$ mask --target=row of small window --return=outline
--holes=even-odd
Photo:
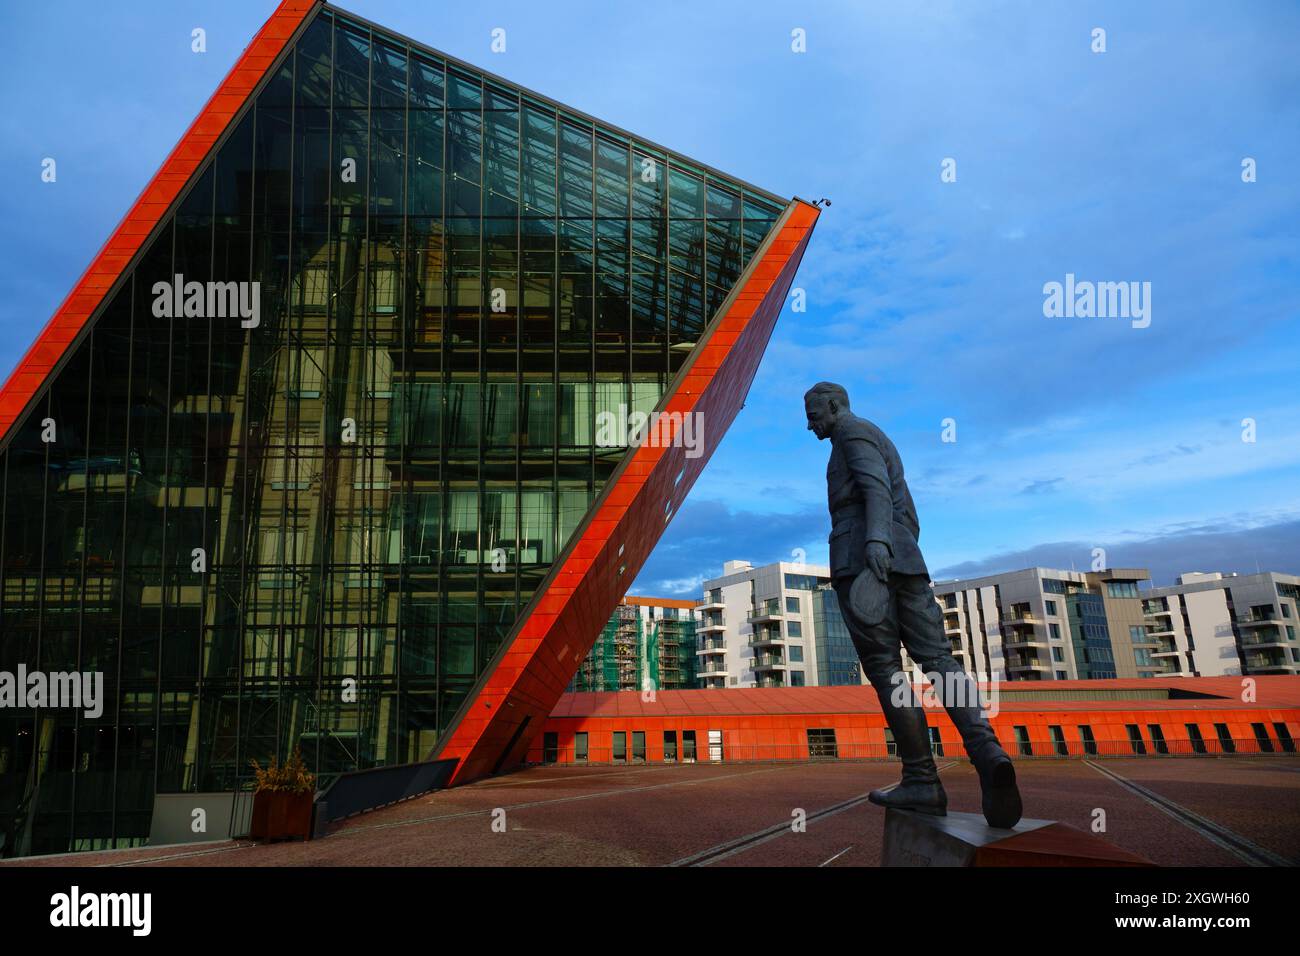
[[[1295,742],[1285,722],[1273,722],[1274,737],[1270,737],[1267,724],[1255,721],[1251,725],[1253,737],[1243,740],[1234,737],[1227,723],[1214,723],[1214,740],[1207,741],[1197,723],[1185,723],[1186,739],[1168,740],[1160,724],[1147,724],[1151,750],[1139,724],[1126,724],[1127,741],[1131,755],[1146,755],[1150,752],[1159,755],[1182,754],[1236,753],[1239,743],[1252,743],[1261,752],[1296,752]],[[1014,729],[1018,751],[1021,756],[1067,755],[1071,752],[1061,725],[1049,725],[1050,742],[1032,741],[1027,726],[1015,725]],[[1082,724],[1077,727],[1083,754],[1098,755],[1100,748],[1090,725]],[[1044,749],[1044,743],[1050,743],[1050,749]],[[1115,755],[1113,750],[1108,750],[1107,755]]]
[[[588,732],[575,732],[571,760],[575,763],[645,763],[647,759],[646,732],[633,730],[630,735],[630,750],[628,731],[614,731],[611,735],[611,746],[608,752],[592,752]],[[662,731],[662,759],[665,763],[694,762],[698,759],[697,732],[691,729],[679,732],[675,730]],[[807,756],[813,758],[837,758],[838,752],[835,728],[808,728],[806,732]],[[548,731],[543,734],[542,763],[552,764],[562,762],[558,733]],[[722,730],[707,730],[707,759],[716,762],[725,759]],[[731,755],[740,759],[752,758],[758,754],[742,751]],[[789,754],[801,758],[803,754]]]
[[[1161,724],[1148,724],[1145,738],[1139,724],[1126,724],[1127,744],[1131,755],[1237,753],[1239,744],[1252,745],[1258,752],[1296,752],[1295,740],[1284,722],[1273,722],[1270,736],[1268,724],[1253,722],[1249,739],[1235,739],[1226,723],[1214,723],[1214,740],[1207,741],[1196,723],[1185,724],[1186,739],[1168,740]],[[575,732],[571,759],[567,753],[562,756],[575,763],[646,763],[646,732],[633,730],[630,735],[625,731],[613,731],[609,750],[591,750],[588,732]],[[1014,725],[1018,753],[1022,756],[1071,756],[1062,725],[1049,725],[1050,741],[1032,741],[1027,725]],[[663,762],[694,762],[697,758],[697,732],[692,730],[679,732],[675,730],[663,731]],[[812,759],[839,757],[835,728],[807,728],[807,756]],[[1102,751],[1090,725],[1078,725],[1079,744],[1074,752],[1093,757]],[[542,757],[544,763],[562,762],[558,733],[550,731],[543,734]],[[787,745],[757,744],[748,749],[731,747],[731,756],[740,759],[769,756]],[[709,729],[707,759],[719,762],[725,758],[722,731]],[[931,750],[935,756],[946,756],[939,728],[929,727]],[[897,748],[893,732],[885,728],[885,753],[872,756],[896,756]],[[860,746],[851,746],[851,756],[862,756]],[[1118,755],[1116,748],[1107,746],[1106,755]],[[799,758],[804,754],[791,752],[786,757]]]
[[[598,762],[629,763],[644,763],[646,759],[646,735],[644,731],[632,731],[630,751],[628,731],[614,731],[611,736],[611,749],[605,753],[591,751],[588,732],[575,732],[572,759],[574,763]],[[680,733],[680,749],[678,731],[663,731],[663,762],[694,762],[697,758],[697,735],[695,730],[685,730]],[[557,732],[545,732],[543,736],[543,763],[557,763],[561,760]],[[720,760],[722,752],[722,731],[709,730],[708,737],[710,759]]]

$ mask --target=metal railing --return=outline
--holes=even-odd
[[[317,795],[315,801],[315,828],[318,833],[323,825],[359,813],[379,808],[444,787],[458,762],[452,759],[388,766],[342,773]]]
[[[1252,612],[1238,616],[1238,622],[1244,624],[1271,623],[1281,623],[1283,618],[1271,610],[1263,612]]]

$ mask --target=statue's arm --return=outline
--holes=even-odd
[[[893,506],[892,489],[885,460],[878,448],[870,441],[860,438],[854,438],[844,442],[844,457],[853,477],[864,497],[867,529],[866,538],[869,543],[873,541],[883,543],[893,555],[892,531],[893,523]]]

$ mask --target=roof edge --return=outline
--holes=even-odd
[[[442,58],[449,64],[480,74],[483,78],[518,90],[529,97],[570,114],[575,117],[602,127],[697,168],[711,175],[728,180],[760,197],[784,207],[794,201],[807,202],[794,197],[782,196],[640,135],[548,96],[470,62],[459,58],[352,12],[341,6],[321,0],[325,9],[342,16],[359,25],[401,38],[413,48],[426,54]]]

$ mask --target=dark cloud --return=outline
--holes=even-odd
[[[1197,453],[1202,449],[1201,445],[1190,446],[1185,444],[1180,444],[1171,449],[1146,456],[1138,460],[1138,465],[1149,465],[1160,464],[1176,458],[1189,456]]]
[[[735,559],[748,560],[756,566],[782,560],[793,560],[793,551],[825,540],[829,530],[829,517],[824,504],[789,514],[776,514],[733,511],[722,500],[687,500],[673,520],[630,590],[636,593],[673,596],[669,591],[696,596],[701,590],[688,582],[699,576],[710,577],[720,575],[723,561]]]
[[[1055,486],[1064,481],[1063,476],[1051,479],[1041,479],[1032,482],[1020,490],[1019,495],[1039,495],[1049,493],[1055,489]]]
[[[1235,525],[1186,522],[1169,533],[1121,543],[1058,541],[933,569],[934,580],[975,577],[1033,567],[1086,570],[1091,566],[1093,548],[1105,547],[1108,567],[1148,568],[1154,586],[1174,584],[1179,574],[1192,571],[1254,573],[1258,570],[1300,574],[1300,520],[1248,528]],[[819,505],[789,514],[765,514],[732,510],[720,500],[687,501],[670,525],[631,589],[634,593],[693,597],[701,594],[701,580],[720,575],[725,560],[744,559],[757,566],[791,558],[797,548],[818,548],[830,529],[826,511]]]
[[[1251,528],[1228,526],[1202,525],[1142,540],[1101,546],[1105,548],[1108,566],[1147,568],[1155,586],[1174,584],[1179,574],[1190,571],[1254,573],[1258,570],[1300,574],[1300,524],[1299,520]],[[974,577],[1038,566],[1054,568],[1087,570],[1091,564],[1094,544],[1075,541],[1046,543],[1027,549],[1003,553],[938,569],[933,572],[935,580]]]

